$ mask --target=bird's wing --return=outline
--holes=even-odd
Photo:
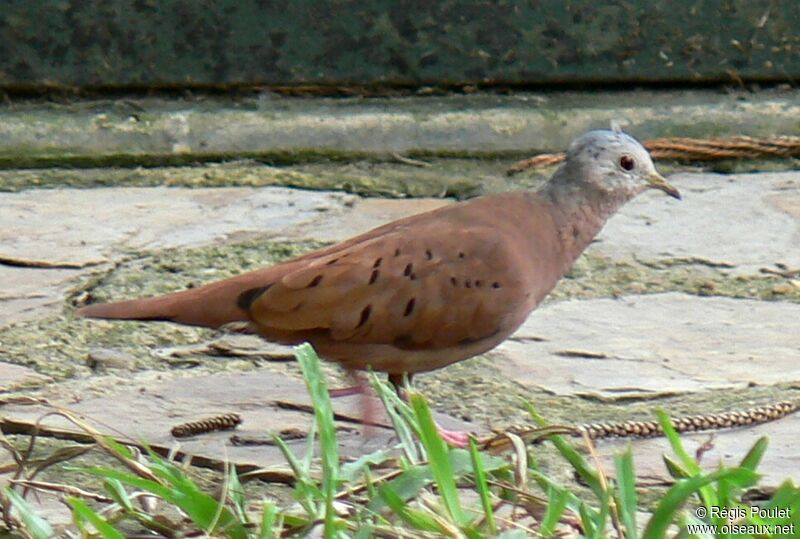
[[[268,284],[241,293],[238,306],[246,310],[263,336],[285,340],[322,331],[334,342],[388,344],[407,349],[448,347],[489,337],[502,329],[507,318],[519,312],[520,303],[525,301],[523,260],[493,228],[465,226],[444,232],[440,223],[417,223],[412,233],[403,227],[313,259]]]

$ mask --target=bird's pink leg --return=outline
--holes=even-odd
[[[361,420],[365,427],[364,433],[366,437],[370,438],[370,427],[378,424],[378,420],[379,416],[373,391],[364,376],[360,371],[348,370],[348,375],[353,382],[352,386],[340,388],[330,389],[329,394],[331,398],[337,398],[349,396],[359,395],[360,407],[363,412]]]
[[[361,371],[347,371],[355,385],[341,388],[329,389],[331,398],[359,395],[361,407],[363,411],[362,422],[365,426],[365,436],[369,437],[369,427],[376,424],[378,413],[372,390]],[[468,432],[448,430],[436,423],[437,430],[444,441],[452,446],[467,449],[470,437]],[[403,401],[408,402],[408,395],[401,375],[389,374],[389,381],[395,388],[399,396]],[[410,382],[410,375],[407,380]]]

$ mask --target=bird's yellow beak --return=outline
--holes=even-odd
[[[662,176],[657,172],[653,172],[646,180],[649,187],[660,190],[672,197],[680,201],[682,197],[678,189],[672,185]]]

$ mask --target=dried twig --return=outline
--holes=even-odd
[[[649,150],[654,159],[666,159],[682,161],[709,161],[725,159],[750,159],[766,157],[800,157],[800,136],[751,137],[747,136],[732,136],[704,139],[697,139],[681,137],[675,138],[660,138],[643,141],[643,146]],[[508,169],[507,174],[512,175],[531,169],[537,169],[556,165],[564,160],[565,154],[561,152],[541,154],[531,158],[517,162]]]
[[[625,536],[619,515],[619,511],[614,497],[609,488],[605,472],[599,457],[596,451],[592,440],[587,432],[583,430],[582,436],[589,453],[594,461],[597,471],[600,484],[606,496],[609,506],[612,522],[619,538],[620,539],[625,539]]]
[[[392,157],[399,162],[405,164],[418,167],[431,167],[432,165],[427,162],[411,158],[402,155],[396,152],[392,153]]]
[[[114,503],[113,499],[105,496],[84,490],[77,487],[66,485],[46,482],[22,479],[18,480],[11,480],[10,484],[17,485],[34,490],[59,493],[68,496],[74,496],[92,500],[102,503]]]

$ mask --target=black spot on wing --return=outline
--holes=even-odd
[[[370,316],[371,312],[371,305],[367,305],[362,311],[361,313],[359,322],[356,328],[361,328],[368,320]]]
[[[241,309],[246,311],[249,310],[254,301],[269,289],[271,285],[266,285],[268,286],[249,289],[240,294],[237,299],[237,306]]]
[[[404,311],[403,316],[406,317],[410,315],[413,311],[415,306],[415,298],[411,298],[407,303]]]

